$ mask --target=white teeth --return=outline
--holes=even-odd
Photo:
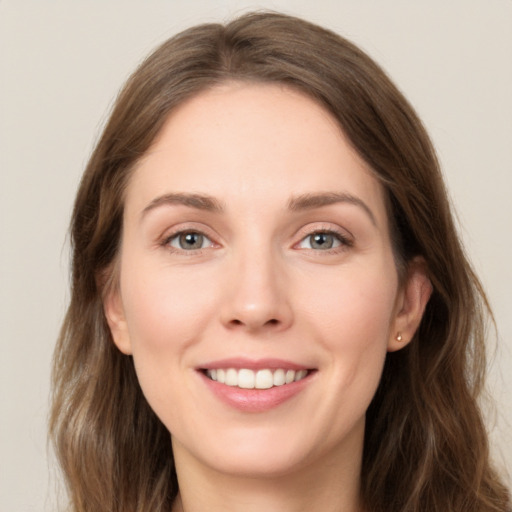
[[[263,370],[259,370],[256,374],[255,389],[270,389],[273,385],[273,376],[271,370],[265,369]]]
[[[285,377],[285,373],[283,369],[279,369],[274,372],[273,377],[273,385],[275,386],[279,386],[284,385],[286,381]]]
[[[238,387],[246,389],[253,389],[255,386],[255,373],[251,370],[245,369],[241,369],[238,373]]]
[[[295,375],[294,381],[298,381],[302,379],[307,375],[307,371],[305,370],[299,370]]]
[[[280,386],[301,380],[307,376],[308,370],[293,370],[275,369],[277,370],[265,369],[255,371],[248,369],[243,369],[237,370],[233,368],[226,369],[217,369],[207,370],[206,373],[209,378],[223,384],[244,389],[268,389],[275,386]]]
[[[225,384],[229,386],[237,386],[238,384],[238,374],[236,370],[232,368],[228,369],[227,369],[225,377]]]

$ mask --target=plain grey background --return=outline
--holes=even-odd
[[[51,353],[67,303],[68,251],[66,231],[76,187],[90,151],[118,89],[137,64],[152,48],[177,31],[199,22],[225,20],[248,9],[267,8],[298,15],[329,27],[359,44],[385,68],[420,113],[436,145],[461,226],[461,236],[487,290],[496,315],[499,332],[497,350],[490,364],[489,390],[497,402],[496,412],[488,411],[488,423],[498,466],[512,473],[512,263],[512,39],[512,0],[406,0],[208,1],[204,0],[74,1],[0,0],[0,365],[0,510],[14,512],[55,510],[56,470],[45,445]]]

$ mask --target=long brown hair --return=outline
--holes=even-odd
[[[415,112],[382,70],[356,46],[335,34],[297,18],[274,13],[252,13],[224,25],[210,24],[194,27],[168,40],[141,65],[124,87],[86,169],[77,196],[72,219],[72,297],[54,356],[51,435],[67,483],[72,511],[169,512],[178,490],[169,433],[149,407],[139,387],[131,358],[119,352],[114,345],[103,313],[102,298],[107,287],[115,285],[115,266],[122,229],[123,193],[134,164],[147,150],[173,108],[199,92],[229,79],[282,83],[306,93],[332,113],[359,154],[365,159],[387,192],[397,265],[404,265],[417,254],[425,259],[434,290],[418,332],[406,349],[388,354],[380,386],[367,414],[361,493],[365,506],[370,512],[505,511],[509,505],[507,492],[490,466],[486,433],[476,400],[482,388],[485,364],[485,320],[489,312],[484,293],[465,256],[455,230],[441,174],[431,142]]]

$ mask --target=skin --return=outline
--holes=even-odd
[[[411,263],[404,283],[400,285],[393,257],[383,188],[348,143],[332,116],[311,99],[282,85],[228,83],[199,94],[173,112],[150,150],[139,163],[127,185],[118,286],[105,299],[105,310],[115,343],[122,352],[132,355],[140,384],[150,404],[171,433],[181,493],[173,510],[198,511],[243,511],[361,510],[358,495],[366,410],[376,390],[387,351],[398,350],[409,342],[419,324],[431,287],[420,260]],[[284,359],[314,370],[300,392],[282,404],[263,412],[244,412],[222,402],[211,392],[198,368],[209,362],[231,357]],[[222,211],[207,210],[189,200],[162,198],[168,194],[208,195]],[[203,232],[202,248],[193,250],[180,243],[179,232]],[[340,193],[342,200],[329,204],[303,204],[305,195]],[[332,249],[315,246],[311,234],[323,232]]]

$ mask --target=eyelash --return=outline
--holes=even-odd
[[[161,244],[165,248],[174,253],[193,255],[197,254],[206,249],[213,247],[216,245],[207,234],[200,230],[194,229],[183,229],[165,237]],[[326,249],[314,249],[311,245],[311,240],[309,248],[303,248],[306,250],[326,254],[333,254],[341,252],[354,246],[354,242],[343,233],[331,228],[326,229],[318,229],[308,233],[303,236],[298,243],[294,244],[294,248],[315,236],[321,235],[332,236],[340,245]],[[173,246],[172,242],[176,240],[179,244],[179,237],[186,235],[195,235],[203,237],[203,243],[205,240],[210,242],[208,246],[189,250]]]

